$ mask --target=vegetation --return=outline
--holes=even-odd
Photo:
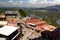
[[[0,10],[0,14],[4,14],[6,10],[2,9]]]
[[[52,16],[53,17],[49,16],[45,18],[42,18],[43,20],[47,22],[47,23],[51,25],[58,26],[57,22],[56,24],[57,18],[55,15],[54,17]]]
[[[41,10],[29,10],[17,9],[12,9],[14,10],[18,10],[22,18],[27,16],[26,15],[30,16],[28,15],[32,14],[30,15],[35,15],[37,17],[38,15],[41,19],[42,17],[42,20],[46,21],[48,24],[53,25],[57,27],[60,27],[60,24],[59,26],[56,22],[59,18],[60,20],[60,12],[53,11]],[[4,14],[6,10],[7,12],[7,9],[6,9],[0,9],[0,14]]]
[[[42,20],[46,21],[48,24],[56,26],[56,27],[60,27],[60,25],[57,24],[56,22],[58,19],[60,19],[60,12],[56,12],[56,11],[47,11],[47,10],[27,10],[27,11],[26,10],[25,11],[27,14],[31,14],[31,15],[39,16],[40,18],[42,18]],[[29,12],[28,11],[29,11]],[[28,12],[28,13],[27,12]]]
[[[25,17],[26,17],[26,13],[21,9],[18,10],[22,18]]]

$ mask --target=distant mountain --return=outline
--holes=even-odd
[[[51,6],[43,8],[26,8],[24,9],[36,10],[46,10],[55,11],[59,11],[60,9],[60,5],[55,5],[57,6]]]
[[[60,10],[60,5],[55,5],[57,6],[52,6],[44,8],[47,10]]]
[[[0,9],[21,9],[19,8],[26,10],[26,9],[29,10],[45,10],[56,11],[60,11],[60,5],[55,5],[57,6],[52,6],[41,8],[31,8],[27,7],[29,8],[25,7],[0,7]]]

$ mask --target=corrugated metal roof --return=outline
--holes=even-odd
[[[20,12],[16,11],[6,11],[5,14],[18,14]]]

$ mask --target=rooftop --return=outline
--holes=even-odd
[[[16,11],[6,11],[5,14],[18,14],[20,12]]]
[[[0,15],[0,18],[5,18],[5,15]]]
[[[46,30],[53,31],[55,28],[56,30],[56,27],[48,24],[47,23],[46,21],[42,21],[38,19],[33,18],[31,19],[26,21],[27,28],[28,26],[29,28],[29,23],[34,24],[37,26],[33,28],[36,30],[42,30],[42,31]]]

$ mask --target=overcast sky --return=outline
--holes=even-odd
[[[60,5],[60,0],[0,0],[0,7],[44,7],[51,6]]]

